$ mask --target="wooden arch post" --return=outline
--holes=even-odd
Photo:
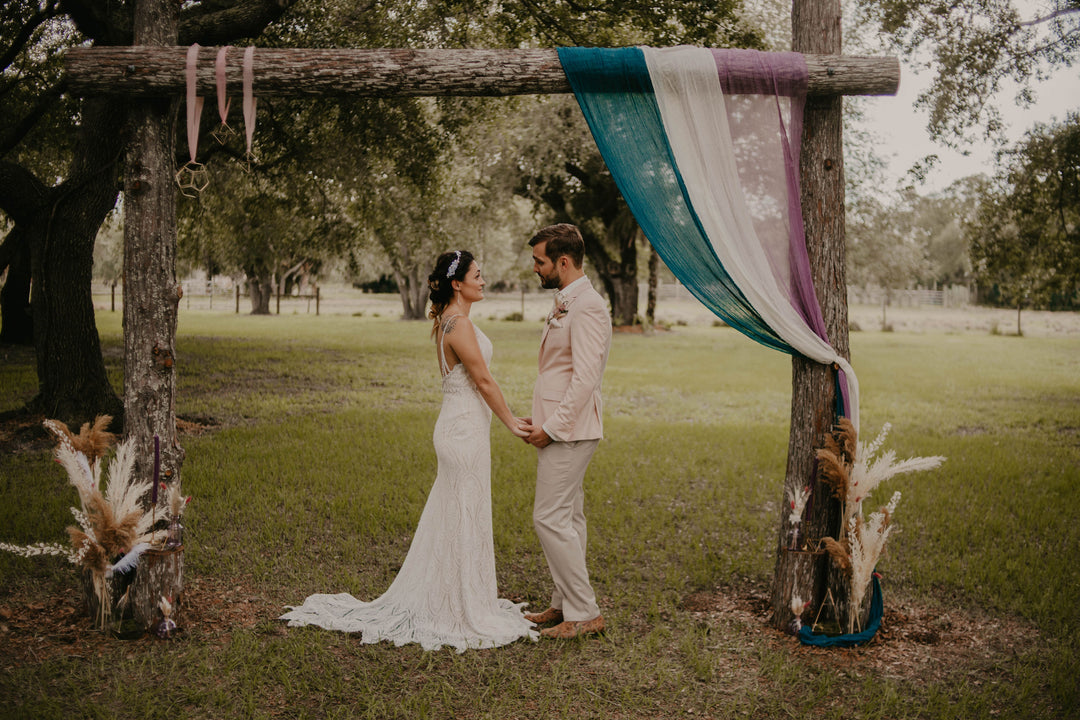
[[[771,599],[773,626],[785,629],[793,618],[790,601],[796,596],[810,603],[810,611],[816,615],[829,589],[838,606],[845,602],[845,585],[836,577],[831,578],[828,555],[813,542],[827,536],[840,538],[841,507],[815,475],[815,454],[835,421],[835,390],[833,368],[793,355],[791,420],[784,496],[781,502],[777,555]],[[842,95],[809,96],[805,109],[801,161],[801,203],[811,272],[831,345],[839,354],[850,361],[845,264],[845,197],[842,128]],[[798,52],[825,53],[841,51],[841,10],[839,0],[794,0],[792,15],[792,50]],[[812,490],[800,534],[812,544],[806,548],[790,548],[789,536],[795,529],[789,519],[788,499],[808,484]]]

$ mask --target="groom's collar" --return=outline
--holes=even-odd
[[[583,289],[590,284],[587,276],[583,275],[555,293],[556,302],[561,302],[574,297]]]

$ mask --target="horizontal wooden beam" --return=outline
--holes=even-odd
[[[554,49],[446,50],[442,49],[259,49],[253,54],[254,93],[266,96],[495,96],[568,93],[572,92]],[[70,90],[81,95],[101,94],[150,97],[184,93],[187,47],[128,46],[71,48],[64,57]],[[898,89],[900,73],[898,58],[827,55],[806,55],[810,95],[894,95]],[[196,84],[200,95],[215,97],[214,71],[217,48],[200,48]],[[226,78],[230,94],[241,92],[243,48],[229,49]]]

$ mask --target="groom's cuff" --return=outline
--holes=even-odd
[[[561,439],[554,434],[548,427],[546,424],[541,426],[542,428],[552,441],[557,442],[561,442]]]

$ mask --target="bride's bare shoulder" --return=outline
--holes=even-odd
[[[463,315],[457,315],[446,320],[442,327],[443,334],[448,336],[452,335],[457,328],[471,328],[472,324],[469,318]]]

